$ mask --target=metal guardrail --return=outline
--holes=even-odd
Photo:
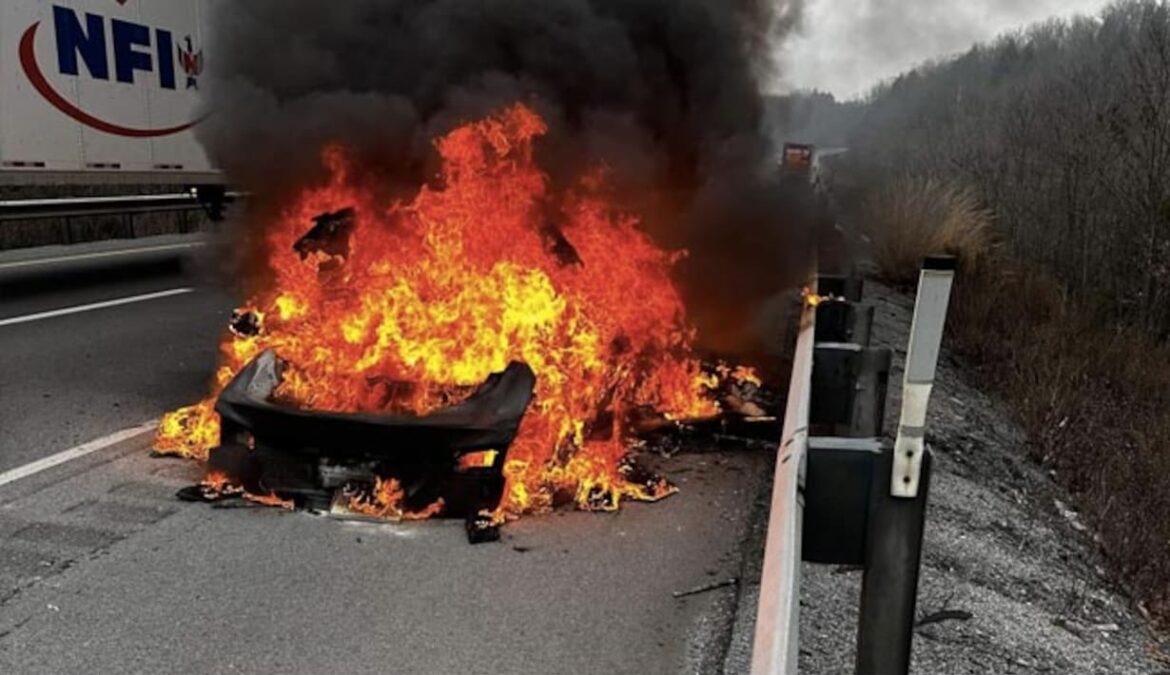
[[[0,222],[19,220],[117,215],[193,210],[208,210],[212,218],[221,213],[224,205],[245,197],[247,193],[227,192],[215,187],[207,189],[194,189],[188,192],[154,195],[145,195],[0,201]]]
[[[195,185],[224,185],[225,177],[221,172],[191,171],[179,169],[161,169],[146,171],[119,169],[92,169],[77,171],[46,169],[38,166],[14,167],[0,163],[0,186],[67,186],[118,185],[126,186],[165,185],[180,187]]]
[[[752,656],[752,675],[794,675],[799,668],[800,563],[859,565],[863,571],[857,630],[856,672],[860,675],[897,675],[909,672],[926,508],[932,459],[925,442],[927,406],[934,377],[955,266],[954,257],[927,258],[922,272],[906,360],[901,419],[895,444],[884,439],[885,396],[892,355],[890,349],[868,346],[874,312],[861,302],[861,281],[844,277],[819,276],[815,303],[805,303],[795,352],[782,438],[775,474]]]
[[[800,320],[800,330],[796,344],[781,441],[776,465],[754,638],[751,672],[756,675],[773,675],[796,672],[798,653],[800,565],[804,501],[803,490],[808,438],[812,369],[816,327],[816,308],[804,302]]]

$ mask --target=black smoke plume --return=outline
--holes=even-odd
[[[538,148],[539,160],[554,182],[569,180],[602,161],[611,169],[621,205],[642,215],[648,231],[665,246],[690,250],[678,276],[703,342],[715,349],[742,349],[763,300],[802,277],[807,268],[803,216],[779,186],[772,147],[763,133],[760,79],[771,76],[770,51],[799,18],[799,4],[776,7],[766,0],[252,0],[221,4],[214,19],[214,42],[210,50],[212,115],[199,132],[204,145],[237,187],[255,192],[270,204],[325,177],[320,154],[325,145],[340,144],[362,169],[362,178],[391,198],[408,195],[435,174],[434,136],[518,100],[539,109],[553,130]]]

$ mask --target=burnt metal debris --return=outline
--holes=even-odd
[[[561,267],[582,266],[584,263],[575,247],[560,228],[549,221],[540,230],[545,247],[549,254],[553,256]]]
[[[258,336],[262,331],[262,322],[260,317],[256,312],[252,311],[235,310],[229,322],[229,330],[234,334],[242,338],[246,338]]]
[[[502,467],[534,392],[535,374],[526,364],[514,362],[501,372],[492,375],[463,402],[424,415],[340,413],[299,409],[274,402],[273,395],[287,366],[269,349],[240,371],[219,396],[215,409],[222,419],[221,445],[210,452],[208,470],[226,475],[250,494],[275,495],[302,508],[327,511],[345,490],[358,486],[370,489],[378,478],[393,478],[401,484],[404,510],[420,511],[442,499],[440,516],[465,518],[471,543],[498,540],[498,533],[486,513],[495,510],[502,498],[505,481]],[[489,466],[460,467],[460,457],[487,451],[497,452]]]
[[[313,219],[314,226],[293,245],[293,249],[303,260],[313,253],[319,252],[332,257],[348,257],[350,250],[350,237],[354,228],[356,212],[352,207],[333,212],[322,213]]]

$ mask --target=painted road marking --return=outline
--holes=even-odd
[[[0,327],[26,323],[57,317],[81,313],[147,301],[191,293],[196,290],[193,288],[187,287],[101,302],[49,311],[39,313],[0,320]]]
[[[60,263],[120,257],[146,253],[153,253],[191,249],[205,247],[207,242],[185,243],[155,246],[93,253],[70,256],[64,256],[0,264],[0,271]]]
[[[154,431],[158,425],[158,421],[153,421],[132,428],[117,432],[105,437],[41,459],[0,474],[0,488],[4,486],[39,473],[49,469]]]

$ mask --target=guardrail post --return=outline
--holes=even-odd
[[[866,544],[866,557],[861,600],[856,671],[859,675],[893,675],[909,672],[915,617],[915,609],[932,457],[924,443],[926,414],[936,369],[956,262],[953,257],[927,258],[923,265],[907,354],[900,421],[894,448],[885,450],[873,478]]]
[[[884,348],[871,348],[854,343],[821,342],[816,345],[814,356],[814,379],[812,384],[810,422],[813,433],[856,438],[876,437],[882,434],[888,376],[892,360],[892,351]]]
[[[854,343],[865,346],[869,345],[875,310],[872,305],[862,305],[852,301],[844,302],[825,302],[818,306],[816,342]]]
[[[918,495],[913,499],[894,498],[889,491],[889,477],[893,468],[893,450],[886,447],[874,473],[866,541],[865,565],[861,593],[856,672],[860,675],[893,675],[909,672],[925,517],[926,501],[931,461],[929,454],[924,457]]]
[[[931,258],[924,264],[908,349],[900,424],[893,448],[881,437],[890,351],[866,347],[873,310],[859,305],[861,282],[841,276],[823,276],[803,313],[773,494],[753,653],[752,675],[777,675],[797,672],[798,560],[828,564],[864,564],[856,669],[860,675],[896,675],[909,672],[931,460],[924,442],[926,412],[936,367],[955,264],[953,258]]]

